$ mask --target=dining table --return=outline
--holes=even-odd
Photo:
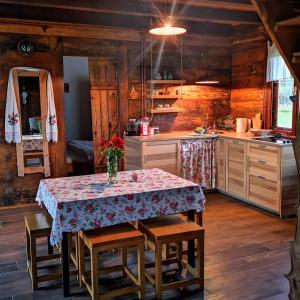
[[[78,176],[44,179],[40,181],[36,197],[39,204],[46,208],[53,219],[50,238],[51,245],[55,245],[61,242],[62,248],[62,281],[64,297],[70,296],[69,268],[68,233],[105,227],[109,230],[109,226],[161,216],[182,213],[186,212],[189,219],[194,221],[195,211],[201,214],[205,203],[205,197],[200,185],[159,169],[155,168],[139,170],[118,172],[117,182],[113,184],[107,183],[107,177],[106,173]],[[195,266],[195,241],[188,241],[188,261],[190,265]]]

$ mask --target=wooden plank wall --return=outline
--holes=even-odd
[[[171,130],[191,130],[198,126],[203,125],[207,114],[209,115],[209,123],[211,124],[219,118],[229,113],[230,105],[231,62],[231,48],[229,47],[183,45],[183,77],[187,82],[183,87],[183,99],[175,101],[155,100],[156,105],[160,103],[175,103],[176,106],[183,107],[185,112],[176,114],[158,114],[153,116],[153,123],[159,126],[162,133]],[[141,110],[140,97],[141,97],[140,74],[140,70],[134,67],[138,57],[141,57],[141,52],[136,48],[129,52],[129,89],[133,85],[138,92],[139,97],[135,100],[130,100],[129,112],[129,116],[133,118],[138,117]],[[174,79],[180,79],[180,51],[174,46],[173,48],[165,45],[163,55],[160,59],[158,70],[161,74],[165,69],[169,71],[174,75]],[[205,86],[194,84],[199,78],[208,74],[221,82],[219,85]],[[150,46],[146,44],[145,63],[145,74],[146,80],[151,79],[150,70]],[[160,42],[153,47],[153,67],[156,64],[159,51],[162,46]],[[149,99],[148,108],[151,101]]]
[[[264,30],[252,32],[245,32],[240,28],[236,30],[233,43],[232,60],[232,85],[230,107],[230,113],[236,117],[243,117],[250,118],[259,112],[264,113],[265,82],[267,57],[266,36]]]
[[[16,34],[0,34],[0,135],[1,139],[0,148],[0,206],[33,201],[41,175],[28,175],[23,178],[17,176],[15,145],[9,145],[4,142],[4,115],[7,83],[9,68],[16,66],[30,66],[48,69],[52,74],[59,126],[59,143],[50,145],[50,158],[53,176],[64,176],[66,171],[65,158],[66,152],[64,114],[63,70],[62,59],[63,55],[83,56],[116,59],[122,54],[124,60],[128,54],[128,61],[118,61],[119,67],[126,66],[128,70],[128,77],[118,69],[119,75],[123,78],[120,86],[125,86],[123,92],[119,95],[122,100],[122,109],[120,117],[122,129],[124,129],[125,121],[130,117],[139,117],[142,113],[141,93],[142,87],[141,83],[142,73],[141,67],[142,55],[140,42],[124,42],[109,40],[88,39],[67,37],[60,38],[36,36],[28,36],[34,42],[36,50],[32,56],[28,57],[21,56],[16,50],[17,42],[24,36]],[[183,64],[183,76],[188,82],[183,91],[183,101],[184,113],[163,115],[154,117],[155,124],[160,125],[161,131],[174,130],[189,130],[204,123],[204,117],[208,114],[211,123],[219,117],[229,113],[230,101],[231,49],[228,42],[223,48],[218,45],[209,45],[201,39],[197,43],[189,41],[184,47]],[[214,86],[198,86],[194,84],[198,77],[206,74],[206,68],[221,81],[222,85]],[[168,50],[165,60],[160,65],[178,75],[178,55]],[[137,100],[129,100],[127,95],[131,88],[133,84],[137,92]],[[149,60],[146,64],[146,70],[149,70]],[[128,92],[126,92],[127,79],[128,81]],[[144,55],[149,55],[149,51]]]

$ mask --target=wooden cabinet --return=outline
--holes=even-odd
[[[256,175],[249,173],[248,176],[248,195],[247,199],[248,201],[263,207],[274,211],[275,212],[279,212],[280,207],[279,206],[279,184],[278,180],[271,179],[260,175]]]
[[[221,191],[257,206],[264,208],[280,215],[282,217],[296,214],[296,206],[298,195],[298,177],[295,159],[292,146],[276,146],[255,142],[251,140],[247,141],[225,138],[220,138],[217,143],[217,188]]]
[[[222,190],[220,191],[225,191],[226,187],[226,165],[225,167],[226,159],[226,153],[225,140],[222,138],[221,138],[217,140],[216,145],[216,169],[217,167],[216,174],[216,185],[217,189]]]
[[[144,142],[139,141],[131,138],[125,138],[125,170],[147,169],[152,168],[159,168],[175,175],[179,175],[180,171],[180,158],[179,154],[180,148],[180,144],[179,140],[154,141]]]
[[[167,141],[149,142],[143,143],[143,169],[154,168],[159,168],[175,175],[179,175],[179,141],[175,140],[173,141]]]
[[[244,198],[246,197],[246,142],[235,140],[228,139],[226,142],[226,155],[227,153],[226,162],[226,191],[232,195]]]

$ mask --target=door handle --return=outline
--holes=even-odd
[[[148,156],[144,155],[144,164],[148,163],[147,162],[147,157]]]

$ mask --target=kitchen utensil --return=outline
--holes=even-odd
[[[257,129],[254,128],[250,129],[250,131],[253,135],[258,136],[265,136],[269,135],[272,131],[272,129]]]
[[[236,132],[239,133],[243,133],[247,132],[248,128],[248,119],[246,118],[237,118],[236,121]]]

